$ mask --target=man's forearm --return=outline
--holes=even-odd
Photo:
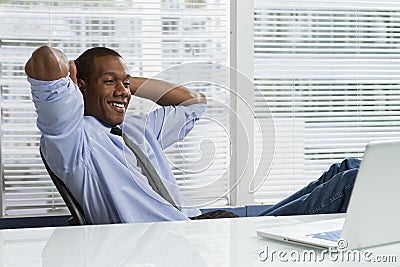
[[[130,87],[132,95],[133,95],[151,100],[162,106],[173,105],[180,105],[203,104],[208,103],[204,94],[192,91],[187,88],[183,86],[176,85],[165,81],[153,79],[144,78],[140,77],[132,77],[130,80]]]
[[[33,51],[31,58],[27,62],[25,66],[25,71],[28,76],[34,79],[46,81],[58,80],[59,79],[67,76],[69,71],[69,63],[66,57],[60,50],[56,49],[47,46],[43,46]]]

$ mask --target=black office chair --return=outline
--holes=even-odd
[[[41,149],[39,149],[42,160],[45,166],[47,171],[60,194],[68,208],[72,216],[68,221],[70,225],[84,225],[88,224],[84,216],[83,210],[82,209],[79,204],[65,185],[62,180],[57,177],[51,170],[47,164],[42,153]]]

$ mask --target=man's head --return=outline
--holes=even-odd
[[[93,116],[105,124],[112,126],[117,125],[122,123],[127,108],[131,97],[130,88],[129,89],[130,79],[128,69],[121,56],[113,50],[102,47],[95,47],[86,51],[75,60],[75,64],[77,69],[77,79],[78,85],[84,97],[85,115]]]

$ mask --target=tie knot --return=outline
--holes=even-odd
[[[122,132],[121,128],[118,127],[118,126],[114,126],[112,127],[110,132],[113,134],[120,136],[122,136]]]

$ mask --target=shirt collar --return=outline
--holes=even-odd
[[[92,116],[84,116],[84,118],[89,124],[94,126],[95,127],[100,131],[103,131],[108,134],[112,134],[110,132],[112,127],[108,125],[103,123],[96,118]],[[117,125],[122,128],[121,125]]]

